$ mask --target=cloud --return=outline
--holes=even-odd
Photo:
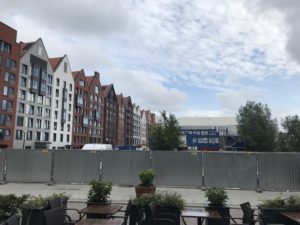
[[[133,102],[141,106],[142,109],[150,109],[154,111],[160,111],[165,110],[171,112],[180,110],[187,97],[185,93],[177,89],[173,88],[168,88],[164,83],[164,82],[158,75],[154,74],[147,73],[143,71],[134,71],[118,69],[106,72],[106,73],[100,76],[108,81],[113,83],[117,94],[123,93],[126,97],[128,95],[132,97]]]

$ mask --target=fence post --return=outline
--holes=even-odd
[[[204,190],[206,190],[205,183],[205,177],[204,162],[204,153],[202,150],[201,155],[201,173],[202,185],[201,189]]]
[[[2,184],[5,184],[6,182],[7,166],[7,151],[5,150],[0,150],[1,151],[3,151],[4,160],[3,161],[3,167],[1,168],[3,172],[2,180],[0,180],[1,185]]]
[[[100,155],[99,170],[99,179],[101,182],[102,178],[103,168],[102,169],[103,165],[103,150],[100,151]]]
[[[153,150],[149,150],[149,156],[150,164],[150,168],[154,169],[153,166]]]
[[[48,150],[46,151],[50,151],[51,157],[50,173],[50,182],[49,180],[48,185],[54,185],[55,181],[54,183],[54,151],[52,150]]]
[[[260,181],[259,166],[258,154],[257,152],[255,153],[256,159],[256,192],[261,193],[262,191],[262,189],[260,187]]]

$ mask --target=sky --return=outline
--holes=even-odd
[[[72,70],[84,69],[87,75],[92,75],[94,71],[100,71],[102,85],[113,83],[117,94],[129,95],[134,103],[144,109],[156,112],[165,110],[179,116],[236,116],[238,109],[249,101],[260,102],[269,106],[273,117],[279,120],[285,116],[299,114],[300,110],[300,21],[297,16],[300,12],[300,0],[161,0],[157,1],[149,0],[53,0],[49,1],[43,0],[0,0],[0,20],[18,31],[18,41],[29,42],[42,38],[47,50],[49,57],[68,55]]]

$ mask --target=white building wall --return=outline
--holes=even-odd
[[[139,106],[134,105],[133,110],[133,144],[136,145],[140,145],[141,143],[141,114]]]
[[[147,124],[146,115],[144,111],[143,112],[142,114],[141,112],[141,124],[140,122],[141,130],[140,134],[141,138],[141,145],[146,145],[147,143],[147,132],[146,134]]]
[[[67,56],[64,56],[63,60],[62,60],[54,73],[53,84],[52,96],[51,125],[51,131],[50,140],[52,144],[50,146],[51,149],[66,149],[66,147],[70,146],[72,142],[73,117],[74,93],[74,82],[72,74],[71,69]],[[67,90],[66,92],[67,96],[66,97],[67,100],[64,107],[63,104],[63,94],[64,84]],[[61,122],[63,117],[62,111],[65,106],[66,112],[66,118],[64,123]],[[65,62],[67,65],[67,69],[65,72]],[[59,84],[57,81],[59,78]]]

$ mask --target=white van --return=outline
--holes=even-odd
[[[83,150],[113,150],[112,145],[110,144],[85,144],[82,149]]]

